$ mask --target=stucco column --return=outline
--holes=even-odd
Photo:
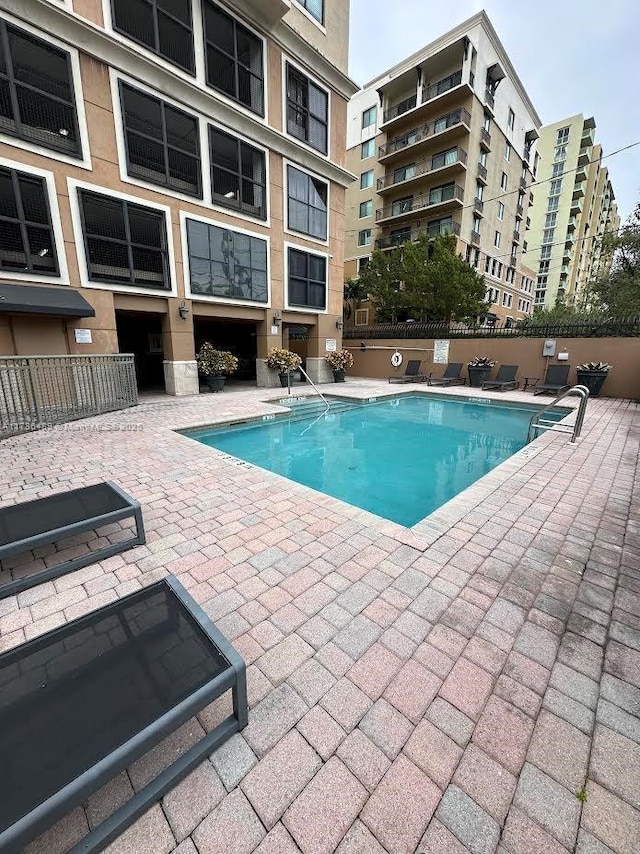
[[[197,365],[195,359],[195,350],[192,305],[190,301],[174,298],[167,299],[168,310],[162,321],[164,359],[163,363],[165,383],[165,387],[168,394],[179,396],[199,394],[199,387]],[[184,320],[180,315],[180,307],[183,302],[188,314]]]
[[[307,343],[307,372],[314,383],[328,383],[333,381],[332,370],[325,361],[327,341],[336,340],[336,348],[340,350],[342,343],[342,330],[336,328],[336,318],[331,315],[318,315],[317,324],[309,328]]]
[[[268,351],[272,348],[283,348],[282,323],[274,323],[274,317],[276,310],[268,309],[262,322],[257,325],[256,333],[257,349],[256,367],[257,387],[276,387],[280,385],[278,373],[267,368],[265,362]]]

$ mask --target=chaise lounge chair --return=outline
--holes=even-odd
[[[458,385],[464,385],[467,380],[459,375],[462,368],[462,363],[449,363],[442,377],[429,379],[429,385],[441,386]]]
[[[545,394],[559,394],[569,388],[568,382],[567,382],[570,369],[570,365],[550,365],[547,370],[543,384],[535,389],[534,395]]]
[[[421,360],[408,360],[404,375],[389,377],[388,379],[390,383],[421,382],[428,382],[432,374],[419,374]]]
[[[482,388],[486,390],[495,390],[504,391],[518,388],[520,383],[515,379],[520,366],[514,365],[501,365],[494,380],[483,381]]]

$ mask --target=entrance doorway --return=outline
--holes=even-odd
[[[306,372],[306,362],[308,354],[308,341],[309,327],[305,325],[300,325],[284,324],[283,331],[283,346],[301,357],[302,363],[302,367]],[[303,374],[301,376],[302,381],[306,381]]]
[[[165,391],[163,362],[164,358],[162,328],[162,315],[149,313],[118,311],[116,313],[116,324],[119,353],[133,353],[134,357],[138,390],[143,391],[152,391],[161,392]]]
[[[209,342],[217,349],[229,351],[239,359],[238,371],[233,374],[232,381],[240,380],[256,382],[257,334],[257,326],[256,322],[222,318],[202,316],[194,316],[194,331],[196,354],[204,342]]]

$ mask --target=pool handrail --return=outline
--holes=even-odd
[[[534,437],[532,431],[549,430],[571,434],[570,443],[574,444],[580,436],[589,397],[589,389],[583,385],[576,385],[559,393],[553,401],[534,413],[530,421],[527,437],[527,445]],[[542,416],[563,399],[573,395],[580,397],[580,401],[574,425],[564,425],[546,420],[542,420]]]
[[[299,365],[298,369],[312,387],[316,393],[322,400],[327,410],[331,408],[330,404],[325,397],[320,391],[303,368]],[[291,372],[287,372],[287,376],[288,394],[291,394]]]

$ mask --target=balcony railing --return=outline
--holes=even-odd
[[[383,123],[390,121],[416,107],[417,103],[417,95],[413,95],[409,97],[391,107],[383,113]]]
[[[474,202],[474,209],[478,214],[483,215],[484,203],[481,199],[475,197]]]
[[[521,238],[521,235],[519,230],[514,230],[513,237],[513,241],[519,243]]]
[[[493,111],[495,104],[495,100],[494,96],[488,88],[487,88],[485,92],[485,104]]]
[[[521,217],[522,219],[524,212],[523,205],[519,204],[516,207],[516,216]]]
[[[484,181],[486,182],[487,176],[487,168],[482,163],[478,163],[478,177]]]
[[[517,267],[517,257],[516,255],[512,255],[511,257],[510,255],[510,266],[514,268]]]
[[[385,145],[379,146],[378,155],[382,158],[402,150],[432,136],[435,136],[450,128],[463,124],[470,126],[471,120],[470,112],[463,108],[455,110],[433,122],[426,123],[418,128],[394,138]]]
[[[418,211],[431,208],[452,201],[458,201],[462,203],[464,196],[464,191],[461,186],[455,185],[452,189],[434,196],[433,192],[390,204],[376,211],[376,221],[378,221],[397,216],[401,216]]]
[[[488,130],[482,127],[481,134],[481,138],[480,142],[483,147],[488,151],[490,151],[491,145],[491,135]]]
[[[460,235],[460,224],[454,221],[444,225],[439,222],[432,227],[428,226],[425,228],[405,230],[399,233],[380,238],[375,241],[375,249],[381,249],[394,248],[402,245],[408,242],[414,242],[422,235],[426,235],[432,239],[439,235],[451,234]]]
[[[472,230],[471,233],[471,243],[474,244],[479,245],[480,243],[481,237],[479,232]]]
[[[438,154],[434,157],[421,161],[413,166],[409,173],[405,170],[402,177],[396,177],[396,174],[403,170],[395,170],[377,180],[377,190],[380,191],[386,188],[405,183],[435,171],[459,164],[465,165],[467,161],[467,154],[465,150],[459,147],[454,151],[456,151],[455,157],[441,158]]]
[[[441,80],[434,84],[423,89],[421,103],[425,103],[438,97],[448,91],[458,86],[462,83],[462,68],[456,72]]]
[[[525,177],[521,177],[519,182],[519,186],[521,190],[526,190],[527,188],[526,178]]]

